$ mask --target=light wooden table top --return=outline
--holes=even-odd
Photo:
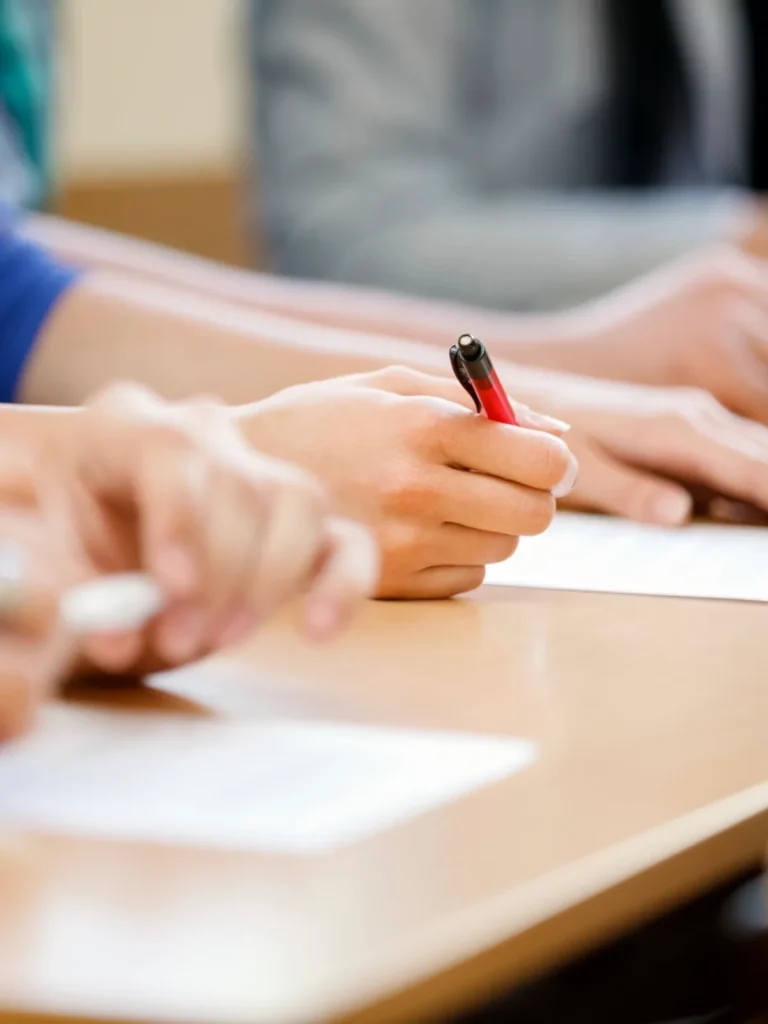
[[[572,955],[761,858],[768,829],[768,609],[757,605],[488,589],[475,598],[447,603],[370,605],[348,637],[322,653],[300,645],[286,622],[267,630],[244,654],[240,668],[213,665],[176,681],[191,702],[159,692],[103,690],[98,701],[114,708],[145,706],[194,714],[202,708],[233,716],[275,709],[317,717],[528,736],[541,746],[541,758],[526,771],[380,835],[319,858],[307,859],[30,836],[0,851],[0,1006],[36,1017],[265,1024],[316,1021],[415,1021],[475,1001]]]

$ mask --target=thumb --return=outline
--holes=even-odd
[[[693,504],[692,497],[684,487],[617,461],[603,451],[592,448],[585,452],[578,451],[580,470],[576,487],[561,505],[621,516],[638,522],[670,527],[683,525],[690,518]]]

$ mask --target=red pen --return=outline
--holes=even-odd
[[[468,334],[463,334],[450,350],[451,366],[458,381],[473,399],[478,412],[484,411],[489,420],[502,423],[518,425],[510,402],[493,366],[484,344],[479,340]]]

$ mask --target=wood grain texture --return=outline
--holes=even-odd
[[[55,1013],[74,1020],[183,1021],[189,1024],[409,1021],[437,1019],[446,1008],[466,1007],[613,936],[760,860],[768,833],[768,710],[766,609],[759,605],[488,589],[475,598],[450,602],[370,604],[347,636],[322,652],[298,642],[288,618],[267,629],[230,662],[217,662],[156,684],[157,689],[80,688],[69,704],[76,720],[85,701],[119,714],[125,709],[228,716],[281,714],[526,736],[540,745],[540,759],[528,770],[387,832],[322,857],[306,859],[25,835],[8,836],[0,860],[0,1006],[39,1021]]]

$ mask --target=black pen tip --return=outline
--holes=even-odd
[[[474,337],[470,334],[464,333],[458,339],[458,345],[463,357],[471,361],[477,358],[481,350],[481,343]]]

